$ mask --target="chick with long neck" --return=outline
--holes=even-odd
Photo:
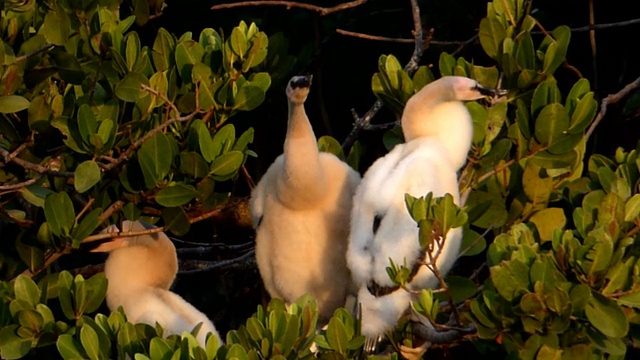
[[[327,320],[337,307],[344,305],[345,299],[352,286],[345,256],[349,231],[349,218],[353,195],[360,180],[359,174],[333,155],[318,151],[317,142],[304,108],[304,103],[308,95],[311,78],[300,76],[291,79],[286,90],[289,103],[289,116],[283,154],[276,158],[251,194],[250,208],[256,232],[256,258],[258,267],[266,289],[272,297],[280,298],[289,304],[306,293],[312,294],[318,302],[321,320]]]
[[[219,335],[212,322],[202,313],[178,295],[168,290],[174,281],[178,268],[176,249],[167,236],[163,232],[129,237],[120,237],[104,243],[91,251],[98,252],[108,252],[109,255],[105,263],[105,275],[109,283],[106,296],[107,305],[111,311],[115,311],[122,305],[128,320],[133,323],[145,323],[155,327],[157,321],[165,330],[165,334],[179,334],[192,331],[197,324],[202,324],[196,337],[200,345],[204,347],[207,334],[211,333],[222,342]],[[140,222],[123,221],[123,231],[142,231],[154,227]],[[113,232],[118,231],[117,227],[113,226],[104,231]]]
[[[359,288],[358,299],[362,306],[362,333],[371,338],[376,337],[393,328],[400,317],[408,308],[412,297],[410,293],[394,285],[386,271],[390,258],[397,264],[405,264],[405,259],[411,269],[417,269],[407,286],[413,290],[432,288],[438,285],[438,279],[420,262],[428,259],[418,240],[418,228],[408,212],[404,203],[405,193],[419,198],[432,191],[434,198],[450,193],[458,205],[460,201],[457,172],[464,164],[471,144],[473,129],[471,116],[462,102],[479,99],[491,94],[504,94],[503,91],[483,88],[474,80],[462,77],[444,77],[427,85],[409,99],[403,112],[401,123],[406,143],[398,145],[384,157],[376,161],[367,171],[354,197],[350,240],[347,256],[347,262],[356,284]],[[445,274],[450,270],[458,255],[463,230],[456,228],[449,231],[436,263],[441,273]]]

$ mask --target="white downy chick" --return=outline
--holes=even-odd
[[[291,79],[286,90],[289,106],[289,116],[284,151],[268,169],[252,192],[250,208],[256,233],[256,258],[258,267],[265,286],[270,295],[290,303],[305,293],[310,293],[317,299],[321,318],[327,320],[337,307],[344,305],[346,296],[353,288],[345,257],[350,225],[349,220],[353,195],[360,180],[359,174],[332,154],[319,152],[316,139],[304,107],[311,83],[311,77],[297,76]]]
[[[196,337],[200,345],[204,347],[207,334],[211,333],[222,341],[212,322],[201,312],[178,295],[168,290],[175,279],[178,268],[176,248],[164,232],[154,234],[115,238],[96,247],[92,252],[109,252],[104,271],[108,282],[106,299],[109,310],[115,311],[122,306],[129,321],[133,323],[145,323],[155,327],[156,322],[162,326],[166,335],[175,334],[180,335],[184,332],[191,332],[197,324],[203,323]],[[132,222],[127,220],[123,222],[123,232],[132,231],[142,231],[155,227],[138,221]],[[111,232],[118,232],[117,226],[113,225],[104,231]]]
[[[397,264],[404,264],[405,258],[410,268],[426,255],[419,245],[417,226],[405,207],[405,193],[419,198],[432,191],[435,198],[450,193],[458,206],[460,201],[457,172],[464,164],[472,142],[473,128],[471,116],[462,101],[476,100],[492,94],[505,94],[503,90],[485,89],[474,80],[468,78],[451,76],[442,78],[427,85],[409,99],[403,112],[401,124],[406,142],[395,147],[385,156],[377,160],[366,172],[355,194],[349,247],[347,254],[347,262],[358,290],[358,299],[362,307],[362,332],[366,337],[374,338],[393,328],[402,314],[408,309],[412,297],[408,292],[394,286],[386,271],[391,259]],[[452,267],[458,255],[462,236],[462,228],[449,230],[444,245],[436,264],[442,274],[446,274]],[[412,289],[435,288],[439,281],[423,264],[408,285]]]

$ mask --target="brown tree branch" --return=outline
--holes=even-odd
[[[40,180],[43,176],[40,176],[33,178],[22,182],[8,185],[0,185],[0,191],[3,191],[12,192],[28,186],[33,184]]]
[[[640,86],[640,76],[636,79],[628,84],[618,92],[614,94],[611,94],[604,98],[601,102],[600,110],[597,115],[593,122],[587,131],[585,135],[587,139],[592,135],[595,129],[602,120],[606,114],[608,105],[613,104],[618,102],[627,96],[632,91]]]
[[[5,160],[5,162],[12,162],[22,167],[27,170],[31,170],[41,175],[45,175],[57,177],[73,177],[75,173],[71,172],[60,172],[56,170],[53,170],[45,166],[27,161],[17,157],[17,155],[15,151],[12,153],[0,147],[0,154]],[[19,149],[25,144],[22,144],[17,148]]]
[[[133,154],[139,148],[147,141],[160,132],[161,132],[172,124],[191,120],[198,112],[198,108],[195,111],[187,115],[175,117],[168,120],[149,131],[143,136],[132,144],[121,154],[117,158],[113,159],[107,164],[102,166],[103,171],[109,171],[120,165],[123,162],[128,160]],[[177,114],[181,113],[177,109],[176,105],[165,96],[154,89],[142,84],[142,89],[149,92],[165,101],[172,110]]]
[[[263,0],[261,1],[245,1],[234,3],[215,5],[210,8],[212,10],[228,9],[230,8],[250,6],[284,6],[288,9],[295,8],[299,8],[317,12],[323,17],[332,13],[356,7],[365,3],[369,0],[357,0],[344,3],[331,7],[323,7],[314,5],[291,1]]]

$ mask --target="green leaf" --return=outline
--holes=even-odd
[[[247,82],[239,89],[233,100],[233,109],[243,111],[249,111],[254,109],[260,105],[264,100],[265,96],[265,92],[262,88],[257,86],[251,85]]]
[[[588,302],[585,308],[585,314],[590,323],[597,329],[605,335],[614,338],[619,338],[627,335],[629,328],[629,323],[622,309],[613,301],[604,296],[594,292]]]
[[[0,331],[0,357],[3,359],[18,359],[26,356],[31,348],[32,339],[25,339],[18,336],[15,332],[19,325],[10,325],[3,327]]]
[[[49,53],[56,67],[55,67],[62,79],[67,82],[76,85],[80,85],[87,78],[76,56],[61,49],[54,49]]]
[[[162,216],[166,229],[170,231],[177,236],[181,236],[185,234],[189,231],[190,225],[187,215],[181,207],[171,207],[162,209]]]
[[[180,162],[180,171],[193,177],[197,179],[205,177],[208,173],[209,169],[208,165],[201,155],[195,152],[183,152],[179,154]]]
[[[212,139],[212,143],[211,154],[215,155],[212,158],[212,159],[231,150],[235,141],[235,127],[231,124],[227,124],[218,130]],[[206,160],[210,162],[212,160]]]
[[[168,92],[169,83],[165,72],[155,72],[149,80],[149,86],[153,89],[157,91],[159,95],[151,94],[152,100],[151,107],[155,108],[164,104],[165,104],[165,100],[161,96],[166,97]]]
[[[235,173],[240,167],[244,159],[243,153],[234,150],[223,154],[215,159],[211,164],[209,170],[211,174],[216,175],[222,177],[228,176]]]
[[[640,214],[640,194],[636,194],[629,198],[626,202],[624,208],[624,221],[629,222],[633,222]]]
[[[563,25],[558,27],[551,32],[552,40],[549,36],[543,41],[542,48],[545,42],[550,42],[545,53],[543,63],[543,72],[550,74],[554,72],[565,60],[568,47],[571,35],[571,30],[566,26]]]
[[[481,45],[488,56],[496,60],[500,59],[501,51],[501,45],[506,36],[506,31],[500,22],[495,18],[486,17],[481,20],[479,30],[479,36]]]
[[[197,194],[196,190],[193,186],[180,183],[161,189],[157,194],[155,199],[157,203],[165,207],[174,207],[181,206],[186,204],[193,199],[194,199]]]
[[[145,76],[135,72],[130,72],[115,85],[115,93],[117,97],[121,100],[128,102],[137,102],[140,98],[145,96],[149,96],[147,92],[143,92],[142,85],[150,86],[149,80]]]
[[[82,345],[89,359],[96,360],[100,358],[100,352],[99,341],[98,336],[94,329],[89,326],[84,325],[80,330],[80,337]]]
[[[609,268],[605,277],[608,281],[606,285],[601,292],[603,294],[609,294],[627,289],[627,287],[632,281],[632,271],[636,261],[636,257],[631,257],[622,262],[616,262]]]
[[[326,333],[327,340],[332,349],[339,353],[339,354],[346,355],[346,350],[348,339],[345,327],[341,320],[335,317],[332,317],[329,322]]]
[[[174,63],[174,59],[173,54],[175,46],[175,41],[172,35],[168,31],[163,28],[160,28],[156,37],[154,41],[152,52],[152,58],[156,71],[165,71],[169,69]]]
[[[463,232],[463,238],[461,243],[459,256],[473,256],[482,253],[486,249],[487,243],[484,237],[478,233],[470,229],[465,229]]]
[[[25,301],[35,308],[36,304],[38,304],[41,295],[40,290],[34,281],[26,276],[20,274],[16,279],[14,286],[14,290],[16,298]]]
[[[87,355],[84,352],[81,344],[69,334],[63,334],[58,337],[56,342],[56,346],[58,351],[62,357],[66,360],[86,359]]]
[[[6,96],[0,96],[0,113],[15,113],[24,110],[28,108],[30,103],[27,99],[21,96],[17,95],[10,95]]]
[[[46,196],[54,192],[50,189],[37,185],[29,185],[31,186],[24,187],[19,190],[23,198],[33,205],[43,208]]]
[[[170,359],[173,353],[173,349],[169,343],[165,340],[159,337],[154,337],[150,343],[149,354],[151,359]]]
[[[231,49],[238,57],[243,58],[247,50],[247,39],[245,34],[239,27],[235,27],[232,31],[230,39],[230,45]]]
[[[326,135],[318,139],[318,147],[319,151],[324,152],[330,153],[336,156],[342,160],[344,160],[344,155],[341,144],[334,138],[330,136]]]
[[[175,53],[175,60],[178,71],[183,81],[188,83],[192,81],[192,71],[194,64],[198,63],[201,61],[204,54],[204,48],[197,42],[193,40],[188,40],[186,41],[182,41],[176,46]]]
[[[535,213],[529,220],[530,222],[535,224],[542,242],[550,241],[552,239],[552,235],[555,229],[562,229],[566,224],[566,218],[564,212],[561,208],[546,208]]]
[[[51,193],[46,197],[44,206],[45,218],[50,225],[53,232],[56,236],[68,235],[75,221],[75,212],[69,195],[65,192],[61,192],[59,193]]]
[[[541,110],[535,122],[535,138],[542,144],[551,145],[558,141],[559,139],[568,128],[569,124],[569,119],[565,108],[560,104],[554,103],[546,106]]]
[[[451,295],[455,302],[462,302],[473,297],[478,291],[477,287],[473,281],[465,277],[452,275],[448,275],[444,280],[448,287]],[[442,301],[446,301],[446,297],[444,293],[440,293],[435,296]]]
[[[529,267],[521,261],[517,259],[514,259],[507,262],[504,262],[490,268],[491,280],[499,294],[508,301],[512,301],[514,299],[520,294],[528,290],[529,284]]]
[[[43,132],[48,129],[50,125],[50,121],[53,111],[50,105],[42,94],[33,98],[29,106],[28,111],[28,121],[30,129],[36,132]]]
[[[77,118],[77,122],[79,131],[81,136],[85,143],[90,144],[90,136],[97,133],[98,127],[98,123],[96,118],[90,106],[86,104],[82,104],[78,109]]]
[[[571,166],[576,162],[577,154],[575,150],[571,151],[563,154],[553,154],[547,151],[538,152],[534,155],[533,160],[536,164],[546,169],[559,169]]]
[[[102,173],[98,165],[94,160],[88,160],[78,165],[76,169],[74,176],[74,186],[76,190],[80,193],[84,193],[91,188],[101,180]]]
[[[141,169],[143,173],[146,187],[150,189],[154,188],[168,173],[170,169],[172,161],[172,152],[170,144],[166,137],[163,133],[158,133],[145,142],[137,152]]]
[[[69,18],[62,8],[59,7],[50,11],[45,14],[44,21],[40,30],[44,36],[48,43],[56,45],[64,45],[67,43],[70,33],[71,23]]]
[[[100,224],[100,220],[99,219],[102,214],[103,210],[102,208],[96,208],[83,217],[81,221],[78,226],[73,233],[74,243],[74,248],[78,249],[80,242],[81,242],[95,231]]]
[[[570,126],[568,132],[572,134],[581,134],[591,123],[595,117],[597,111],[598,105],[594,97],[594,92],[589,92],[579,100],[571,116]]]

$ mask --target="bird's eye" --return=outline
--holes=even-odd
[[[377,215],[374,217],[373,226],[373,233],[376,234],[379,227],[382,219],[383,217],[379,215]]]

